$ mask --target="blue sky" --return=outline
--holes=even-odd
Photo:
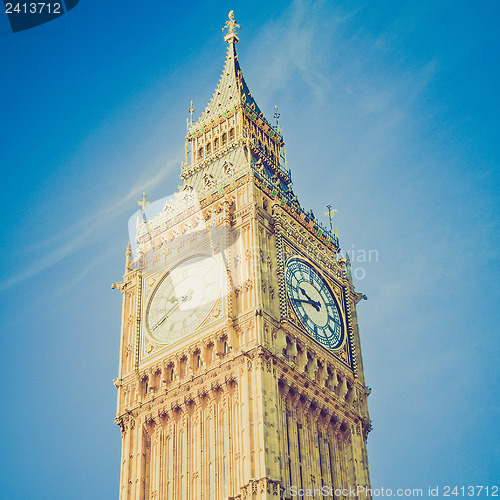
[[[303,206],[326,224],[325,205],[339,209],[334,219],[343,251],[350,250],[358,274],[357,289],[369,296],[358,307],[367,384],[374,389],[368,401],[374,428],[368,440],[372,486],[384,488],[498,484],[500,456],[498,384],[499,327],[498,254],[499,164],[499,3],[495,1],[403,1],[191,2],[185,7],[169,2],[126,3],[83,0],[69,13],[45,25],[12,35],[5,15],[0,15],[2,90],[0,94],[3,256],[0,266],[0,294],[2,318],[2,443],[0,489],[8,499],[117,499],[121,438],[114,422],[120,322],[121,294],[109,286],[123,275],[129,221],[144,190],[152,201],[176,191],[184,148],[185,122],[191,98],[198,117],[215,90],[226,51],[221,29],[231,8],[242,27],[238,49],[245,79],[269,120],[277,103],[295,190]],[[362,262],[363,251],[374,250],[371,262]]]

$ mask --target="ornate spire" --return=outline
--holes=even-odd
[[[331,204],[327,205],[328,211],[324,212],[326,213],[324,214],[329,216],[330,227],[330,231],[333,232],[332,217],[336,215],[337,209],[332,209]]]
[[[224,37],[228,44],[237,43],[239,40],[238,36],[234,29],[235,28],[241,29],[241,26],[234,21],[234,12],[235,11],[231,10],[228,15],[229,21],[226,21],[226,26],[222,28],[223,33],[227,29],[228,33]]]
[[[126,251],[126,258],[125,273],[126,273],[130,272],[131,268],[131,256],[132,254],[131,249],[131,245],[129,240]]]
[[[234,13],[230,10],[228,22],[226,20],[226,26],[221,29],[229,32],[225,35],[225,39],[228,44],[224,68],[217,87],[210,101],[199,119],[194,123],[190,122],[190,128],[188,134],[191,133],[193,137],[196,136],[196,130],[211,122],[218,117],[223,117],[230,111],[234,112],[234,108],[241,105],[245,106],[250,114],[268,124],[269,128],[273,128],[266,119],[256,102],[243,76],[236,51],[235,45],[238,41],[238,36],[234,29],[242,27],[234,21]]]
[[[284,145],[283,138],[277,127],[272,125],[266,118],[254,98],[245,80],[239,63],[236,45],[238,41],[237,30],[241,28],[234,19],[234,14],[232,10],[223,31],[228,33],[224,37],[227,45],[224,67],[217,86],[210,100],[196,121],[188,120],[188,129],[186,139],[186,160],[182,170],[181,178],[196,189],[205,192],[216,189],[227,176],[223,171],[224,161],[239,165],[239,171],[246,165],[251,168],[257,159],[261,160],[262,170],[266,164],[267,171],[271,176],[278,171],[280,179],[286,184],[290,183],[281,153],[281,149]],[[212,180],[204,173],[209,170]],[[190,112],[195,110],[191,105]],[[188,165],[189,153],[191,161]]]
[[[279,127],[279,121],[280,113],[278,111],[278,107],[279,106],[275,105],[275,112],[273,116],[276,120],[276,128],[278,131]]]
[[[149,202],[146,202],[145,199],[147,196],[144,192],[142,196],[142,201],[138,201],[138,206],[139,204],[142,208],[142,217],[144,221],[145,219],[145,208],[148,204],[149,206]]]
[[[193,106],[193,102],[191,99],[190,106],[188,109],[189,114],[190,112],[190,125],[192,125],[193,121],[193,114],[195,110],[195,108]]]

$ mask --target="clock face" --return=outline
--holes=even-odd
[[[344,343],[344,325],[338,304],[332,292],[320,274],[310,265],[305,261],[299,258],[292,258],[287,262],[285,276],[288,294],[292,306],[299,319],[309,334],[322,345],[332,350],[339,349]]]
[[[224,273],[220,258],[208,255],[195,255],[184,260],[168,271],[154,290],[148,304],[146,314],[146,328],[151,338],[158,342],[167,343],[173,343],[191,333],[201,324],[211,310],[221,293]]]

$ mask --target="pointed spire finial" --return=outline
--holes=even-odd
[[[131,254],[132,256],[130,241],[129,241],[127,246],[126,253],[126,258],[125,273],[127,273],[131,271]]]
[[[226,26],[222,28],[223,33],[227,29],[228,33],[225,36],[225,41],[228,43],[236,43],[239,41],[237,33],[235,32],[235,28],[241,29],[241,26],[234,21],[234,12],[235,11],[231,10],[228,15],[229,21],[226,21]]]
[[[145,199],[147,196],[144,192],[142,196],[142,201],[138,201],[138,206],[139,204],[142,208],[142,217],[144,221],[145,219],[145,208],[148,204],[149,206],[149,202],[146,202]]]
[[[193,119],[193,114],[195,110],[195,108],[193,106],[193,102],[191,99],[190,106],[188,109],[189,114],[190,112],[190,125],[192,125]]]
[[[329,216],[330,227],[330,231],[333,231],[332,221],[332,217],[336,215],[337,209],[332,209],[331,205],[327,205],[328,211],[324,214]]]
[[[279,106],[275,105],[275,112],[273,116],[276,120],[276,130],[278,130],[279,125],[279,121],[280,113],[278,111],[278,107]]]

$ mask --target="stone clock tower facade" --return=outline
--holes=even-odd
[[[326,498],[353,496],[350,488],[369,487],[366,441],[370,426],[355,304],[364,296],[354,291],[347,260],[340,256],[339,241],[302,208],[292,188],[291,175],[283,158],[284,141],[278,126],[269,124],[244,80],[236,51],[238,27],[231,11],[226,26],[227,53],[224,68],[214,95],[198,120],[187,122],[186,159],[182,166],[183,188],[167,200],[156,216],[146,220],[144,211],[137,224],[136,250],[128,246],[124,279],[115,285],[123,293],[123,304],[116,421],[122,433],[120,499],[174,500],[288,499],[317,490]],[[357,489],[357,498],[367,498],[366,490]]]

